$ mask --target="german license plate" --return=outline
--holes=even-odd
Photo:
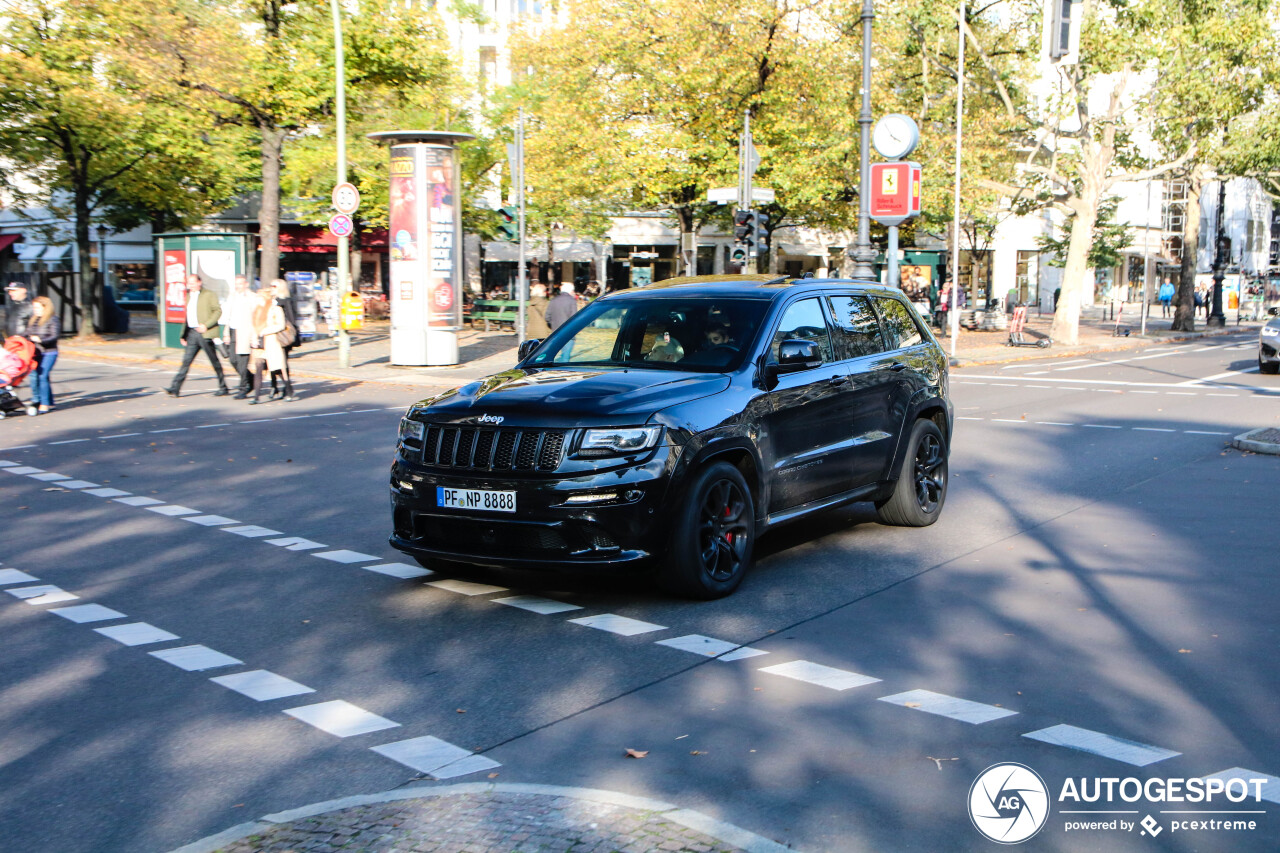
[[[508,512],[516,512],[516,493],[512,491],[458,489],[442,487],[437,487],[437,503],[439,507],[469,510]]]

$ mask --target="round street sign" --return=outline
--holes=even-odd
[[[330,220],[328,226],[329,231],[335,236],[340,238],[349,236],[353,230],[353,223],[349,216],[340,213],[333,216]]]
[[[332,194],[332,207],[340,213],[348,215],[352,214],[358,209],[360,202],[360,195],[356,187],[347,181],[336,185]]]

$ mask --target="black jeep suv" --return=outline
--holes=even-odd
[[[854,281],[715,276],[671,280],[597,299],[543,341],[526,341],[515,368],[414,404],[404,417],[391,477],[394,546],[424,562],[434,557],[498,567],[605,570],[634,564],[653,565],[663,586],[680,594],[709,599],[733,592],[751,563],[756,536],[775,526],[842,503],[873,500],[883,523],[921,527],[937,520],[946,498],[952,417],[946,357],[938,343],[899,290]]]

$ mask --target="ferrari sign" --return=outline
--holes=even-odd
[[[922,168],[919,163],[902,161],[871,164],[870,216],[885,226],[895,226],[920,215],[921,209],[921,182]]]

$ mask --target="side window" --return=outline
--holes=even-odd
[[[904,304],[892,298],[876,297],[876,304],[882,316],[886,335],[891,349],[899,349],[913,346],[923,341],[923,336],[909,310]]]
[[[837,342],[837,350],[843,359],[855,358],[885,351],[879,323],[867,299],[861,296],[838,295],[830,298],[832,313],[835,323],[834,332]]]
[[[818,299],[812,298],[802,300],[791,305],[785,311],[771,346],[771,360],[777,362],[780,343],[784,340],[809,340],[818,344],[819,351],[824,362],[834,361],[831,338],[825,317]]]

